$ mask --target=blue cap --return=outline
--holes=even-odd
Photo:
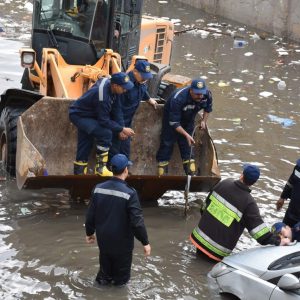
[[[123,154],[117,154],[113,156],[110,163],[111,164],[111,168],[113,172],[120,172],[126,168],[127,166],[131,166],[132,164],[132,162],[128,160],[127,156]]]
[[[205,81],[202,79],[194,79],[191,84],[191,88],[193,93],[196,94],[203,94],[203,95],[207,93],[208,90],[207,89]]]
[[[144,80],[151,79],[153,76],[151,72],[150,65],[150,63],[148,61],[144,60],[138,60],[135,64],[135,68],[141,75]]]
[[[260,170],[257,166],[249,164],[245,164],[243,167],[243,174],[245,178],[248,182],[253,182],[253,183],[257,181],[260,176]]]
[[[299,168],[300,166],[300,160],[299,158],[296,162],[296,164]]]
[[[120,73],[116,73],[111,76],[111,83],[116,84],[127,90],[133,89],[134,85],[130,80],[129,77],[126,73],[122,72],[118,72]]]
[[[282,222],[278,222],[274,224],[273,225],[271,229],[272,232],[277,234],[281,233],[282,228],[286,226],[286,224]]]

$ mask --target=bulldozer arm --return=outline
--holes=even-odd
[[[93,175],[79,176],[73,175],[73,162],[75,158],[77,145],[77,130],[68,119],[68,108],[73,99],[44,97],[21,115],[18,120],[17,145],[17,157],[16,174],[18,187],[31,189],[48,188],[67,188],[74,197],[88,198],[94,185],[108,178]],[[132,142],[132,157],[133,165],[130,170],[131,174],[128,179],[129,184],[137,189],[142,200],[156,200],[168,190],[184,190],[186,181],[179,152],[176,145],[170,165],[168,176],[157,177],[157,169],[155,156],[159,145],[163,111],[163,105],[159,105],[158,109],[154,110],[148,103],[142,102],[133,120],[133,128],[136,134]],[[220,176],[216,158],[216,153],[208,132],[197,130],[196,137],[195,157],[197,168],[197,176],[192,177],[190,191],[207,191],[220,180]],[[89,168],[92,169],[94,164],[94,154],[92,152],[89,163]]]

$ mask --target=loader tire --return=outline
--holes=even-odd
[[[173,84],[168,82],[161,82],[159,89],[158,96],[162,99],[166,101],[169,97],[176,89],[176,85]]]
[[[17,123],[18,117],[27,109],[23,108],[5,107],[2,111],[0,121],[0,141],[1,151],[0,153],[1,157],[1,161],[2,161],[6,171],[12,176],[16,176],[16,158],[17,136]]]

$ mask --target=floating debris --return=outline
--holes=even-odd
[[[280,124],[284,127],[289,127],[295,124],[295,121],[291,119],[287,118],[283,118],[273,115],[269,114],[268,117],[270,120],[270,121]]]
[[[259,95],[266,98],[274,94],[272,92],[264,91],[260,93],[259,94]]]
[[[230,80],[237,83],[241,83],[244,81],[242,79],[234,78],[233,78]]]
[[[248,101],[248,98],[246,97],[240,97],[239,100],[244,101]]]
[[[277,85],[278,89],[281,90],[285,90],[286,86],[286,85],[285,81],[281,80],[280,80]]]
[[[218,84],[219,87],[226,87],[230,86],[230,82],[228,82],[220,81]]]
[[[261,73],[258,78],[259,80],[263,80],[264,78],[264,77]]]
[[[248,57],[253,55],[253,52],[247,52],[243,55],[246,56]]]

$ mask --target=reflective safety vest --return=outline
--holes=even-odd
[[[208,196],[206,200],[204,212],[197,227],[195,227],[189,238],[197,248],[213,259],[219,261],[224,257],[229,255],[234,248],[245,228],[247,228],[251,236],[261,244],[279,244],[278,238],[273,235],[268,227],[263,221],[260,215],[259,210],[255,201],[250,194],[251,190],[239,180],[235,181],[227,179],[218,184]]]

